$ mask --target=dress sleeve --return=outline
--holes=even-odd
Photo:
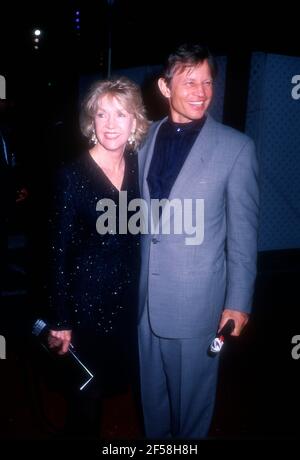
[[[55,330],[63,330],[72,329],[72,325],[70,307],[69,303],[70,273],[68,265],[69,261],[70,247],[74,238],[75,209],[74,204],[74,197],[71,176],[66,170],[61,170],[54,176],[50,202],[48,224],[48,264],[47,297],[48,322],[50,327]]]

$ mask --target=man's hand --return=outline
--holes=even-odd
[[[220,320],[218,332],[219,332],[229,319],[233,319],[235,323],[235,327],[231,334],[233,336],[239,336],[244,328],[248,322],[249,318],[249,314],[235,310],[228,309],[224,309]]]
[[[68,351],[71,340],[71,336],[72,332],[71,330],[64,330],[58,331],[54,330],[50,330],[48,340],[49,348],[57,349],[58,354],[64,354]]]

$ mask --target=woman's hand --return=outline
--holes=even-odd
[[[70,330],[59,330],[61,331],[54,330],[50,330],[49,333],[48,340],[49,348],[57,349],[57,353],[61,355],[66,353],[68,351],[71,340],[72,331]]]

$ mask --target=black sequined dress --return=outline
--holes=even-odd
[[[68,165],[63,167],[55,177],[49,223],[50,232],[49,236],[50,248],[48,286],[48,320],[52,329],[60,330],[73,329],[72,342],[78,346],[78,351],[87,361],[94,372],[104,375],[109,387],[126,379],[128,367],[133,355],[132,347],[135,343],[135,335],[139,262],[139,235],[119,234],[119,212],[123,223],[129,221],[131,214],[124,205],[139,197],[137,157],[134,153],[125,154],[125,172],[121,189],[123,206],[120,211],[120,193],[89,154],[85,153]],[[105,234],[100,234],[96,226],[98,218],[107,210],[107,202],[116,227]]]

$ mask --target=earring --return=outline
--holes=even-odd
[[[136,141],[135,137],[135,133],[133,132],[132,132],[129,137],[128,140],[129,145],[131,145],[131,146],[135,144],[135,139]]]
[[[91,142],[95,145],[98,143],[98,139],[97,138],[94,130],[93,130],[91,138]]]

